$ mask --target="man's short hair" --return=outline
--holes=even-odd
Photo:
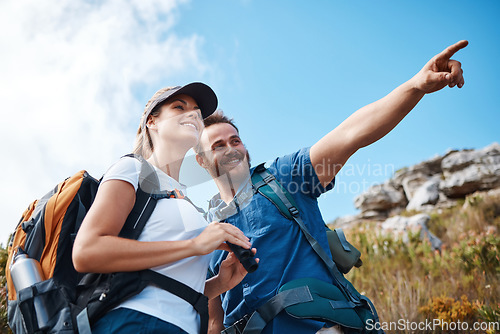
[[[208,117],[204,119],[204,124],[205,128],[207,128],[212,125],[226,123],[224,124],[229,124],[236,129],[236,130],[239,135],[239,130],[235,124],[234,123],[233,119],[226,116],[221,109],[217,109],[213,114]],[[198,154],[203,154],[203,149],[202,151],[201,143],[199,143],[192,149]]]
[[[217,124],[224,123],[229,124],[235,128],[238,133],[240,132],[234,123],[233,119],[228,117],[224,114],[222,110],[218,109],[210,116],[204,119],[204,123],[206,129],[207,128],[212,125]]]

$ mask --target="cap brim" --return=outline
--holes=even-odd
[[[205,84],[198,82],[194,82],[184,86],[179,89],[168,98],[170,98],[177,95],[184,94],[191,96],[197,103],[200,110],[204,119],[213,114],[217,108],[218,102],[217,97],[215,93],[210,87]]]

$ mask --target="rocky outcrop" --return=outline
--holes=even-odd
[[[450,151],[443,156],[439,156],[399,171],[389,180],[382,184],[373,186],[354,199],[355,206],[361,211],[357,219],[375,219],[382,220],[403,210],[414,211],[430,211],[437,207],[448,207],[454,205],[457,199],[463,198],[468,194],[478,191],[500,188],[500,146],[497,142],[479,150],[472,150]]]
[[[496,143],[481,150],[455,152],[446,156],[441,163],[442,171],[444,177],[440,184],[439,188],[447,197],[452,198],[462,197],[475,191],[494,189],[500,187],[500,145]]]
[[[478,150],[454,150],[415,165],[397,171],[392,178],[381,184],[373,186],[354,199],[355,206],[360,210],[359,214],[337,218],[333,223],[334,227],[342,227],[346,228],[367,220],[374,220],[379,221],[381,233],[390,234],[408,241],[409,232],[420,233],[420,238],[429,240],[433,248],[437,250],[441,250],[441,241],[430,232],[427,225],[430,219],[429,212],[456,205],[458,200],[466,198],[464,206],[469,205],[470,198],[474,198],[483,194],[500,195],[500,146],[497,142]],[[406,211],[405,216],[401,215],[402,211]]]

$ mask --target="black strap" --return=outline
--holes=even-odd
[[[144,191],[139,187],[136,193],[136,201],[133,208],[128,217],[119,235],[121,237],[132,239],[138,239],[139,236],[144,228],[147,221],[156,207],[157,200]]]
[[[157,199],[150,195],[159,192],[160,187],[158,177],[153,167],[140,155],[129,154],[124,156],[134,158],[141,162],[138,187],[136,193],[136,201],[119,235],[121,237],[132,239],[138,239],[147,221],[153,212],[156,205]]]
[[[196,291],[190,287],[174,279],[151,270],[145,270],[141,272],[141,278],[146,281],[150,281],[159,287],[169,292],[186,301],[193,306],[193,308],[200,314],[200,333],[205,334],[208,330],[208,322],[209,318],[208,309],[208,298],[204,295]]]
[[[199,213],[204,214],[205,214],[205,211],[197,206],[185,195],[180,190],[176,189],[169,191],[160,191],[159,193],[155,194],[151,194],[151,197],[157,200],[167,198],[183,199],[189,202]]]

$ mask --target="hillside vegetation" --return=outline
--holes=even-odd
[[[363,266],[358,269],[354,268],[347,276],[357,289],[371,299],[377,308],[381,322],[389,333],[440,333],[460,332],[495,333],[495,331],[485,329],[478,331],[454,331],[444,328],[432,328],[437,331],[421,330],[411,330],[407,326],[395,326],[404,322],[423,323],[437,319],[444,322],[465,322],[470,326],[477,322],[500,322],[500,237],[498,233],[500,226],[500,196],[473,195],[460,202],[454,207],[431,214],[428,229],[443,241],[442,251],[433,250],[429,242],[420,238],[420,233],[409,234],[405,241],[401,238],[381,234],[376,222],[359,223],[352,227],[344,228],[350,242],[362,252]],[[388,327],[392,321],[394,327]]]

